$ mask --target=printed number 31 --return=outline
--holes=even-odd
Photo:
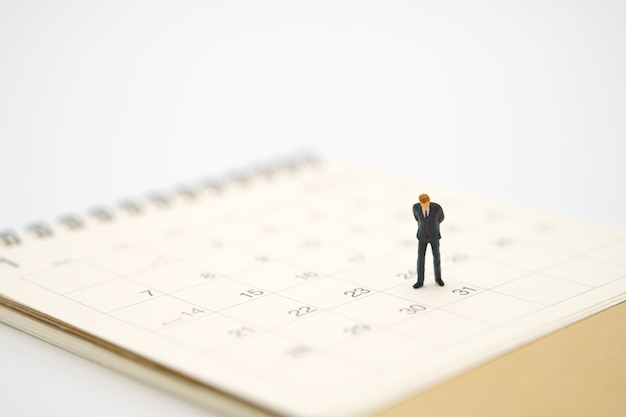
[[[469,295],[471,291],[472,292],[477,291],[474,289],[469,287],[465,287],[465,285],[463,288],[451,290],[453,291],[451,292],[462,296]]]

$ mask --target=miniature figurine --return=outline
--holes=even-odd
[[[439,241],[441,237],[440,232],[440,224],[444,219],[444,212],[439,204],[432,202],[427,194],[421,194],[419,197],[419,203],[413,204],[413,213],[415,218],[418,223],[417,237],[418,241],[418,248],[417,271],[418,279],[412,288],[419,288],[423,286],[424,279],[425,259],[427,245],[430,243],[433,256],[435,280],[440,286],[444,285],[441,275]]]

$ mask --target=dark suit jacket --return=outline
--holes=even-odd
[[[437,240],[441,238],[440,231],[440,224],[444,219],[444,213],[440,205],[436,203],[430,202],[429,214],[428,218],[424,218],[422,211],[421,205],[417,203],[413,205],[413,213],[415,218],[418,223],[417,239],[421,241],[426,241]]]

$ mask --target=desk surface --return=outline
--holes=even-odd
[[[594,315],[494,360],[412,398],[381,414],[377,417],[398,417],[411,415],[446,416],[536,416],[570,417],[575,416],[608,416],[620,417],[626,415],[626,398],[623,391],[626,383],[626,301],[609,309]]]

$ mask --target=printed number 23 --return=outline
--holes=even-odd
[[[362,295],[366,294],[370,292],[370,290],[362,288],[356,288],[353,290],[344,292],[344,295],[347,295],[353,297],[358,297]]]

